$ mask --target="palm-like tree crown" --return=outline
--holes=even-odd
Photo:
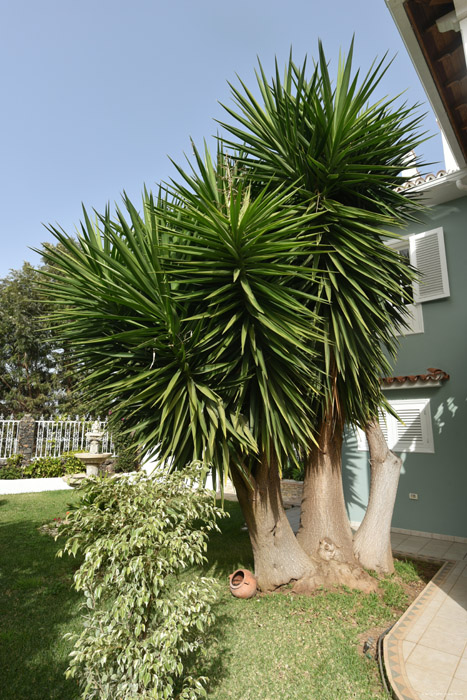
[[[295,191],[260,191],[253,198],[250,188],[221,155],[215,168],[208,154],[204,165],[198,155],[201,177],[185,177],[185,183],[157,202],[145,192],[142,217],[126,196],[115,220],[106,213],[93,224],[86,213],[78,241],[51,227],[67,254],[47,250],[43,254],[54,263],[53,283],[48,285],[48,294],[68,306],[55,314],[58,335],[71,342],[92,373],[84,379],[90,392],[103,391],[117,417],[121,417],[135,434],[135,440],[182,465],[194,458],[212,462],[224,474],[232,463],[247,473],[255,456],[273,450],[280,462],[293,452],[294,445],[308,443],[313,436],[313,413],[308,394],[314,390],[316,370],[314,346],[324,339],[319,320],[310,303],[311,296],[298,287],[316,274],[310,265],[303,270],[299,261],[310,256],[317,246],[313,225],[316,215],[294,205]]]
[[[136,440],[180,466],[193,459],[209,460],[224,475],[233,463],[247,475],[257,457],[274,452],[280,463],[313,440],[323,415],[329,414],[363,425],[383,402],[378,377],[389,370],[384,349],[394,352],[394,324],[403,324],[408,288],[415,272],[393,251],[384,245],[386,230],[414,215],[416,204],[395,192],[407,153],[419,142],[414,133],[419,121],[407,107],[395,108],[390,99],[369,107],[367,102],[385,71],[382,63],[361,80],[351,77],[351,55],[339,65],[337,84],[333,88],[322,48],[310,81],[290,60],[283,82],[277,74],[269,85],[261,68],[258,80],[263,99],[261,106],[242,83],[242,90],[232,89],[240,112],[228,109],[235,122],[226,126],[233,138],[220,145],[216,162],[195,150],[195,165],[189,175],[180,167],[181,182],[161,191],[156,199],[145,191],[141,214],[125,195],[123,208],[112,218],[107,210],[92,223],[86,212],[77,242],[56,227],[49,228],[63,247],[44,250],[44,257],[52,263],[47,293],[58,302],[55,318],[58,335],[74,346],[77,358],[92,371],[83,379],[90,393],[102,392],[117,417],[124,419]],[[225,156],[226,143],[235,153]]]
[[[415,108],[395,107],[395,99],[386,99],[369,106],[369,101],[387,69],[384,58],[360,80],[359,72],[352,76],[352,45],[348,57],[339,61],[336,84],[332,83],[322,45],[310,80],[306,76],[306,61],[300,69],[290,59],[282,81],[277,68],[274,79],[269,83],[261,66],[257,78],[263,103],[258,102],[242,81],[239,89],[231,86],[237,109],[225,107],[234,122],[221,122],[232,136],[223,143],[239,152],[237,163],[258,186],[293,185],[301,205],[320,214],[316,253],[310,261],[321,272],[313,280],[313,286],[304,288],[320,299],[313,308],[323,319],[326,339],[320,351],[323,375],[327,377],[320,411],[327,413],[331,402],[339,415],[362,426],[384,401],[379,388],[379,377],[390,372],[387,356],[395,353],[394,327],[406,325],[406,304],[411,301],[409,292],[415,273],[403,258],[384,244],[389,228],[400,226],[415,216],[418,206],[416,201],[398,193],[395,188],[407,180],[401,173],[406,166],[407,156],[423,139],[416,133],[421,117],[415,115]]]

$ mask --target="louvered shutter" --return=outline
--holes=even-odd
[[[414,285],[414,302],[423,302],[444,298],[450,295],[445,252],[443,228],[439,228],[409,237],[410,251],[410,262],[421,272],[421,279],[419,283]]]
[[[389,448],[397,452],[417,452],[430,453],[434,452],[434,446],[429,399],[418,399],[414,400],[397,400],[389,402],[403,422],[399,422],[395,417],[386,412],[380,414],[379,422]],[[357,449],[362,451],[369,450],[364,431],[357,430]]]
[[[379,413],[379,422],[385,439],[389,446],[390,438],[389,434],[390,432],[390,422],[395,419],[384,411],[380,410]],[[357,427],[354,433],[357,441],[357,449],[360,451],[368,451],[368,443],[366,437],[365,431]]]
[[[390,438],[390,425],[392,420],[394,420],[392,416],[385,411],[379,410],[379,423],[383,434],[387,443],[389,444]]]
[[[403,422],[402,423],[394,419],[391,428],[390,447],[396,451],[411,452],[434,452],[433,434],[429,399],[417,399],[419,400],[399,401],[392,401],[391,405]]]

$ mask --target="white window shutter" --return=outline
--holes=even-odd
[[[407,317],[408,328],[398,327],[395,332],[395,336],[405,336],[424,332],[424,327],[422,307],[421,304],[407,304],[406,307],[409,313]]]
[[[389,434],[389,428],[391,420],[394,420],[392,416],[388,414],[384,411],[380,410],[379,413],[379,422],[385,439],[389,446],[390,439]],[[360,428],[355,428],[355,435],[357,442],[357,449],[360,451],[368,451],[368,443],[366,437],[365,431]]]
[[[379,422],[382,432],[387,443],[389,444],[390,438],[390,432],[391,422],[393,419],[393,417],[385,411],[379,410]]]
[[[413,266],[417,268],[421,274],[420,282],[414,285],[414,302],[424,302],[448,297],[450,294],[445,251],[443,229],[439,228],[409,237],[410,251],[410,260]]]
[[[397,452],[411,452],[434,453],[434,446],[429,399],[417,399],[415,400],[399,400],[391,401],[390,404],[403,422],[399,422],[395,417],[388,413],[380,414],[380,425],[387,442],[389,448]],[[357,449],[361,451],[369,450],[364,431],[357,429]]]
[[[409,452],[434,452],[434,447],[430,405],[429,399],[418,399],[414,400],[408,400],[392,401],[391,405],[404,423],[399,422],[395,418],[392,427],[393,431],[390,448],[396,451]]]

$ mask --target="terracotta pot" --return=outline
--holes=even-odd
[[[230,583],[230,590],[233,596],[244,599],[252,598],[256,594],[257,588],[257,582],[252,572],[244,569],[240,569],[229,575]]]

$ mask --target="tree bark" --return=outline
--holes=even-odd
[[[318,555],[321,541],[326,538],[333,542],[341,561],[353,562],[354,558],[351,528],[346,511],[342,482],[342,456],[343,426],[339,421],[335,426],[330,419],[323,419],[317,445],[313,445],[305,466],[305,471],[300,524],[297,540],[308,555],[314,557]]]
[[[294,585],[294,593],[309,594],[320,585],[327,588],[344,585],[369,593],[377,589],[377,583],[364,570],[356,560],[353,551],[352,533],[346,511],[342,483],[342,455],[343,427],[341,422],[334,422],[325,419],[321,426],[317,445],[313,446],[306,465],[300,525],[297,540],[304,550],[315,563],[315,568]]]
[[[237,469],[232,468],[232,478],[249,532],[255,563],[255,574],[259,588],[263,591],[270,591],[280,586],[301,578],[313,569],[314,564],[298,544],[285,512],[281,495],[279,471],[276,461],[272,458],[268,464],[264,454],[252,473],[253,489],[248,486]]]
[[[365,431],[369,446],[370,464],[370,490],[369,501],[365,516],[354,538],[354,550],[356,558],[365,568],[374,570],[381,573],[392,573],[394,569],[390,537],[391,524],[402,462],[400,458],[388,448],[387,444],[378,421],[374,420],[366,426]]]

